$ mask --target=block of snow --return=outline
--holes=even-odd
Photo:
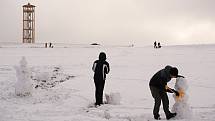
[[[187,81],[185,78],[179,77],[176,80],[175,89],[179,92],[179,96],[175,96],[174,94],[175,104],[173,106],[172,111],[177,113],[177,114],[176,118],[179,119],[188,119],[192,117],[192,112],[191,108],[188,103],[188,97],[187,92],[186,92],[188,88]]]
[[[115,93],[105,94],[106,99],[107,103],[107,104],[118,105],[120,104],[121,98],[120,93],[116,92]]]
[[[32,91],[32,84],[30,76],[30,71],[27,65],[27,61],[26,61],[25,57],[22,57],[21,62],[20,60],[20,64],[21,65],[17,66],[14,67],[16,71],[16,77],[17,81],[15,85],[15,94],[19,96],[24,96],[31,95]]]

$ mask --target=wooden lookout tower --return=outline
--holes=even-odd
[[[27,5],[23,5],[23,43],[35,43],[35,6],[30,4],[29,2]]]

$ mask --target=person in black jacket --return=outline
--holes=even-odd
[[[149,83],[149,86],[151,91],[152,97],[153,97],[155,102],[154,105],[153,114],[155,119],[159,120],[161,119],[159,114],[159,110],[162,100],[163,107],[164,113],[165,111],[166,119],[168,119],[172,118],[176,116],[176,113],[171,113],[169,110],[169,100],[166,92],[175,93],[177,97],[179,94],[179,93],[173,89],[169,88],[167,85],[167,84],[172,78],[176,78],[178,75],[178,69],[176,67],[166,66],[165,68],[159,71],[155,74],[154,74]]]
[[[154,48],[157,48],[157,42],[155,40],[154,44]]]
[[[106,74],[108,74],[110,70],[109,64],[106,60],[106,54],[103,52],[102,51],[99,55],[99,60],[96,60],[94,63],[92,68],[94,72],[94,77],[95,89],[96,87],[95,91],[95,95],[96,101],[95,105],[97,106],[97,105],[101,106],[99,105],[103,104],[103,92],[106,78]]]

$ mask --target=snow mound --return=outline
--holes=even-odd
[[[121,98],[120,93],[116,92],[118,93],[115,93],[105,94],[106,99],[107,103],[108,104],[117,105],[121,104],[120,103]]]

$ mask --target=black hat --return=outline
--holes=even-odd
[[[174,67],[170,69],[170,75],[175,76],[177,77],[178,75],[178,69],[175,67]]]
[[[103,52],[102,51],[99,55],[99,60],[104,60],[102,61],[106,60],[106,54]]]

